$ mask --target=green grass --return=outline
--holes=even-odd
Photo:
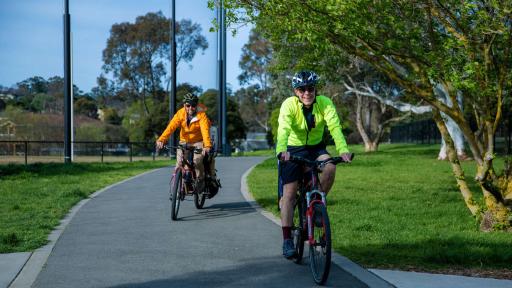
[[[168,161],[152,161],[125,163],[105,163],[55,164],[7,165],[0,165],[0,253],[31,251],[47,243],[47,236],[59,222],[68,212],[73,205],[99,189],[124,179],[152,169],[172,164]]]
[[[391,268],[433,271],[450,268],[495,269],[509,269],[512,262],[512,234],[503,232],[484,233],[479,231],[477,223],[466,207],[457,187],[448,162],[436,160],[439,145],[382,145],[379,152],[366,154],[358,147],[350,147],[357,154],[351,165],[338,165],[335,185],[328,197],[328,208],[333,234],[333,246],[336,251],[367,268]],[[261,206],[277,215],[277,173],[276,160],[272,158],[257,166],[248,177],[249,189]],[[463,162],[468,180],[474,177],[474,161]],[[470,184],[479,201],[482,201],[476,184],[471,179]],[[496,167],[502,167],[502,161],[497,161]]]

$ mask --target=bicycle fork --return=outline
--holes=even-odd
[[[306,211],[307,222],[308,240],[309,245],[316,245],[313,233],[314,218],[313,220],[314,209],[315,203],[319,203],[325,206],[326,202],[325,193],[322,192],[318,190],[312,190],[314,191],[307,192],[306,195],[307,210]]]

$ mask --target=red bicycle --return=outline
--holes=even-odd
[[[178,149],[182,150],[184,156],[186,151],[193,152],[188,154],[188,157],[184,157],[182,165],[177,165],[172,176],[170,184],[171,215],[172,220],[177,220],[178,213],[181,201],[185,200],[185,196],[193,196],[196,209],[202,209],[204,205],[206,197],[209,195],[209,185],[204,184],[202,190],[198,191],[200,184],[195,171],[195,166],[193,160],[193,154],[198,154],[202,153],[202,149],[195,148],[194,146],[180,144],[177,146],[165,146],[169,149]]]
[[[326,194],[321,189],[319,178],[319,174],[324,166],[329,163],[335,164],[346,162],[340,157],[335,157],[320,161],[314,161],[291,155],[290,160],[302,165],[305,172],[302,181],[299,181],[299,186],[294,211],[294,223],[292,227],[292,234],[296,252],[295,262],[300,264],[303,258],[304,244],[307,240],[309,247],[309,252],[310,268],[312,272],[314,280],[317,284],[322,285],[326,282],[330,271],[332,242],[331,244],[331,232],[330,223],[327,211]],[[353,158],[353,154],[351,154],[351,159]]]

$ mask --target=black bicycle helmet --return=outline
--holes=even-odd
[[[195,95],[195,94],[188,92],[190,93],[185,94],[184,97],[184,103],[187,103],[196,106],[198,103],[198,96]]]
[[[309,86],[315,86],[317,83],[319,78],[317,74],[316,73],[312,71],[305,70],[297,73],[293,76],[292,81],[292,87],[295,89],[300,87]]]

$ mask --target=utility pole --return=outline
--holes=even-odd
[[[64,38],[64,88],[64,157],[65,163],[72,163],[72,136],[73,132],[72,121],[72,100],[73,95],[71,73],[72,69],[71,60],[71,30],[70,23],[69,4],[69,0],[64,0],[64,16],[63,14]]]

